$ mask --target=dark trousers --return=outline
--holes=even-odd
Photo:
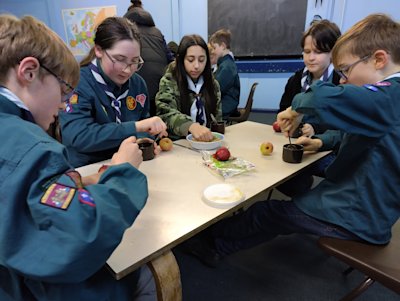
[[[357,236],[340,227],[314,218],[304,213],[291,201],[268,200],[256,203],[243,212],[221,221],[215,225],[210,229],[212,234],[217,252],[222,255],[226,255],[231,254],[240,250],[250,248],[274,238],[279,235],[287,235],[295,233],[313,234],[319,236],[326,236],[347,239],[360,240]]]

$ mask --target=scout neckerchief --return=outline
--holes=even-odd
[[[200,76],[197,83],[194,83],[192,79],[187,75],[188,87],[189,90],[194,92],[195,94],[195,100],[192,105],[190,109],[190,114],[193,121],[197,122],[201,125],[207,124],[206,123],[206,119],[205,108],[203,100],[201,98],[201,93],[199,93],[201,89],[204,82],[203,76]]]
[[[303,71],[301,80],[302,92],[304,92],[309,88],[313,81],[312,75],[310,71],[309,71],[306,66]],[[334,69],[334,68],[333,64],[330,64],[323,74],[319,79],[320,80],[326,82],[330,77]]]
[[[8,89],[4,87],[0,87],[0,95],[2,95],[12,102],[20,108],[22,113],[22,118],[25,120],[35,123],[33,116],[26,105],[22,101],[22,100],[18,98],[15,94]]]
[[[117,98],[112,92],[112,90],[107,84],[101,75],[98,68],[97,63],[97,59],[94,59],[89,65],[90,71],[91,69],[92,74],[102,89],[103,89],[107,96],[111,97],[111,105],[115,111],[116,119],[116,123],[120,124],[121,122],[121,99],[125,98],[129,92],[129,87]]]

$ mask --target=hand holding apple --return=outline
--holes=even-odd
[[[260,151],[262,155],[267,156],[267,155],[271,155],[273,151],[273,144],[271,142],[265,141],[267,142],[263,142],[260,146]]]
[[[281,129],[278,122],[279,121],[275,121],[272,125],[274,131],[277,132],[281,132]]]

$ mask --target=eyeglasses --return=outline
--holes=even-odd
[[[74,94],[75,90],[72,85],[71,85],[65,81],[63,79],[48,68],[42,64],[40,64],[40,66],[56,78],[59,82],[61,84],[65,85],[67,89],[66,88],[66,93],[63,89],[62,94],[63,94],[62,98],[62,102],[67,102],[71,97]]]
[[[351,64],[347,65],[346,65],[340,69],[336,70],[335,70],[341,78],[347,81],[349,75],[350,69],[359,63],[364,61],[370,58],[371,56],[372,55],[368,55],[364,57]]]
[[[125,61],[114,58],[110,55],[108,53],[105,49],[104,51],[105,53],[110,60],[117,69],[122,71],[126,70],[129,66],[129,70],[132,71],[132,67],[134,67],[135,71],[139,71],[142,67],[144,63],[144,60],[139,55],[138,61],[136,61],[132,63],[126,63]]]

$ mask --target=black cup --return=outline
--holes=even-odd
[[[153,159],[155,157],[154,152],[154,143],[148,141],[138,142],[139,147],[142,151],[143,162],[144,161],[145,161]]]
[[[216,122],[211,122],[210,129],[213,132],[217,132],[223,134],[225,133],[225,122],[221,122],[215,123]]]
[[[302,161],[303,151],[304,153],[304,148],[302,145],[294,144],[285,144],[283,147],[282,157],[283,161],[290,163],[299,163]]]

